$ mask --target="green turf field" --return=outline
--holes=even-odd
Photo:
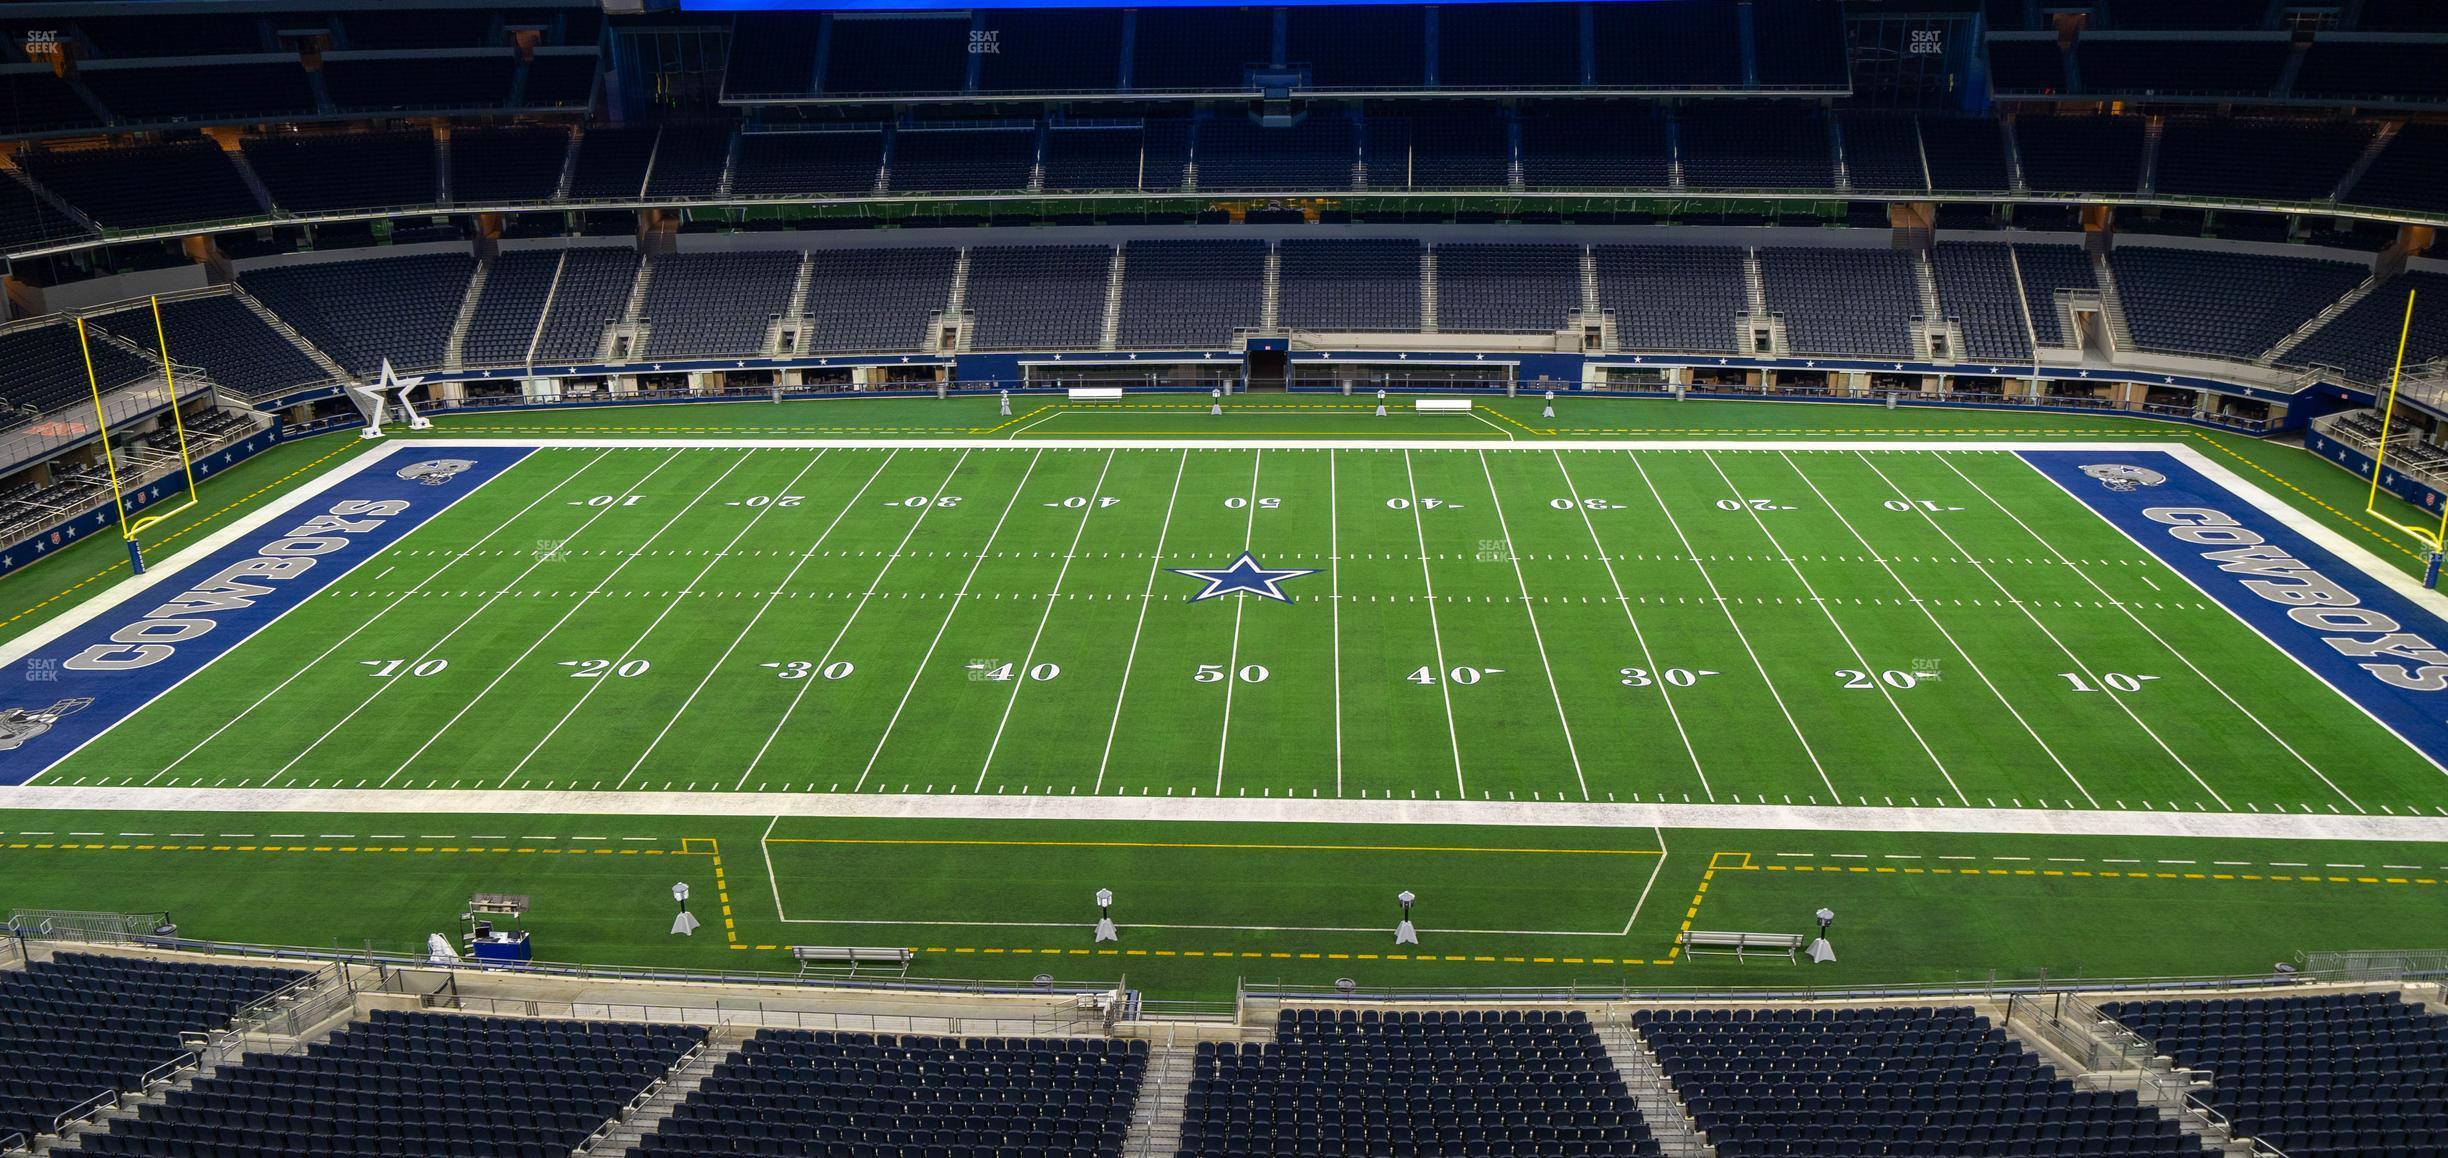
[[[603,790],[1944,806],[2050,809],[2433,812],[2448,798],[2437,770],[2011,454],[1996,451],[1066,448],[815,449],[549,447],[41,778],[43,785]],[[1223,568],[1244,551],[1281,570],[1287,602],[1245,595],[1194,601],[1204,584],[1173,569]]]
[[[1745,404],[1587,403],[1544,423],[1532,403],[1493,405],[1470,426],[1373,419],[1336,400],[1084,410],[926,401],[483,415],[444,420],[435,437],[651,440],[642,445],[548,445],[37,779],[42,791],[160,791],[35,813],[0,789],[0,906],[174,911],[197,936],[412,952],[476,890],[534,893],[544,956],[618,963],[788,970],[788,944],[907,944],[927,976],[1130,978],[1160,995],[1215,997],[1237,978],[1378,985],[1795,985],[2252,971],[2306,949],[2436,945],[2448,872],[2436,844],[2291,840],[2279,819],[2448,817],[2442,771],[2019,458],[1974,440],[2186,443],[2394,564],[2406,554],[2362,517],[2353,479],[2288,448],[2119,419]],[[1836,967],[1691,960],[1673,942],[1682,927],[1800,930],[1820,903],[1845,913]],[[213,484],[171,551],[353,456],[331,438],[290,446]],[[16,631],[72,608],[115,579],[97,542],[0,583]],[[664,937],[673,878],[714,888],[721,919],[693,941]],[[1191,597],[1246,551],[1289,599]],[[1580,805],[1733,809],[1657,826],[1593,827]],[[1098,887],[1120,892],[1121,947],[1086,940]],[[1391,946],[1394,892],[1420,893],[1421,948]],[[1711,439],[1711,449],[1588,447],[1588,438]],[[522,816],[467,815],[497,789],[528,791]],[[1888,809],[2012,817],[1991,821],[1890,823]],[[880,445],[789,446],[776,439],[879,439]],[[225,790],[268,811],[215,811]]]

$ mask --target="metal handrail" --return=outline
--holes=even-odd
[[[640,1109],[661,1092],[683,1069],[692,1064],[711,1047],[711,1034],[683,1053],[662,1075],[651,1081],[628,1100],[620,1111],[603,1122],[573,1149],[579,1154],[590,1153],[617,1129],[626,1125]]]

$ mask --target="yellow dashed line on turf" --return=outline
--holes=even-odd
[[[800,838],[769,837],[767,843],[841,844],[858,845],[1055,847],[1327,851],[1481,853],[1635,856],[1661,856],[1660,850],[1507,847],[1240,843],[1206,842],[1050,841],[971,839]]]
[[[299,476],[313,470],[334,457],[357,448],[357,443],[349,442],[323,455],[244,496],[154,541],[156,547],[172,542],[227,513],[251,502],[255,499]],[[39,611],[94,583],[109,577],[119,571],[115,563],[80,581],[0,622],[0,627],[4,627]]]
[[[2426,556],[2405,546],[2394,538],[2374,529],[2353,516],[2312,495],[2296,485],[2212,438],[2205,432],[2195,431],[2195,437],[2287,489],[2303,499],[2318,506],[2409,558],[2420,560]]]

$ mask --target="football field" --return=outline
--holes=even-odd
[[[797,446],[542,445],[41,775],[41,785],[1146,797],[1191,800],[1579,802],[2443,815],[2439,767],[2016,452],[1990,449],[1492,449],[1271,446]]]

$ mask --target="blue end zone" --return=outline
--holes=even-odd
[[[18,661],[23,685],[0,700],[0,786],[21,785],[225,653],[529,454],[531,447],[488,447],[398,452],[298,504],[226,546],[163,576],[153,587],[67,631]]]
[[[2435,762],[2448,769],[2448,648],[2448,622],[2163,451],[2096,450],[2019,452],[2025,459]]]

